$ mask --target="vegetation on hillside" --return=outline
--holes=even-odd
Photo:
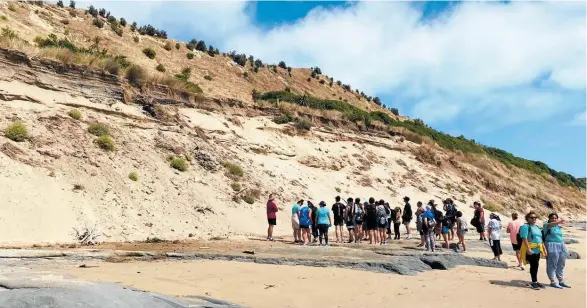
[[[368,112],[343,101],[321,99],[307,95],[301,95],[285,91],[278,91],[262,93],[253,91],[253,100],[264,100],[272,102],[282,101],[321,110],[333,110],[340,111],[346,119],[352,122],[361,121],[368,127],[372,126],[373,121],[379,121],[391,127],[402,127],[414,133],[427,137],[437,143],[440,147],[454,151],[461,151],[465,153],[469,153],[484,154],[503,163],[507,166],[513,166],[528,170],[537,174],[548,174],[555,178],[561,186],[575,186],[585,188],[585,181],[576,178],[569,174],[557,171],[538,161],[527,160],[516,156],[503,150],[479,144],[472,140],[467,139],[463,136],[455,137],[445,133],[436,130],[428,126],[421,120],[417,119],[413,121],[401,121],[391,118],[387,113],[380,111]],[[276,122],[287,122],[291,121],[291,116],[285,115],[286,116],[276,118]]]

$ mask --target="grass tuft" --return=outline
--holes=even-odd
[[[11,123],[5,130],[4,133],[6,137],[16,142],[20,142],[25,141],[29,137],[27,128],[26,127],[22,122],[18,121]]]

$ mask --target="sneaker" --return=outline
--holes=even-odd
[[[561,282],[558,284],[562,287],[567,288],[572,288],[565,282]]]
[[[536,284],[537,284],[539,288],[543,289],[547,288],[542,284],[537,282]]]
[[[563,289],[563,287],[559,285],[560,284],[556,282],[552,282],[550,285],[552,288]]]
[[[275,240],[276,239],[270,238],[268,238],[268,241],[274,242]]]
[[[530,284],[530,287],[534,290],[539,290],[540,288],[540,286],[538,285],[539,284],[534,282]]]

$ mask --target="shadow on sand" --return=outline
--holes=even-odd
[[[490,284],[502,286],[512,287],[525,288],[529,288],[529,284],[528,281],[517,280],[507,281],[493,280],[489,280]]]

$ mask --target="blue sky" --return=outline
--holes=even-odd
[[[324,73],[374,96],[379,96],[386,105],[396,107],[405,115],[421,118],[432,127],[454,135],[463,135],[483,144],[500,148],[527,159],[543,161],[553,168],[581,177],[586,174],[585,90],[585,3],[511,2],[293,2],[169,2],[146,2],[137,7],[135,2],[99,2],[115,15],[142,23],[151,23],[166,30],[171,38],[186,40],[193,38],[203,39],[222,50],[245,52],[272,64],[282,60],[292,67],[320,66]]]

